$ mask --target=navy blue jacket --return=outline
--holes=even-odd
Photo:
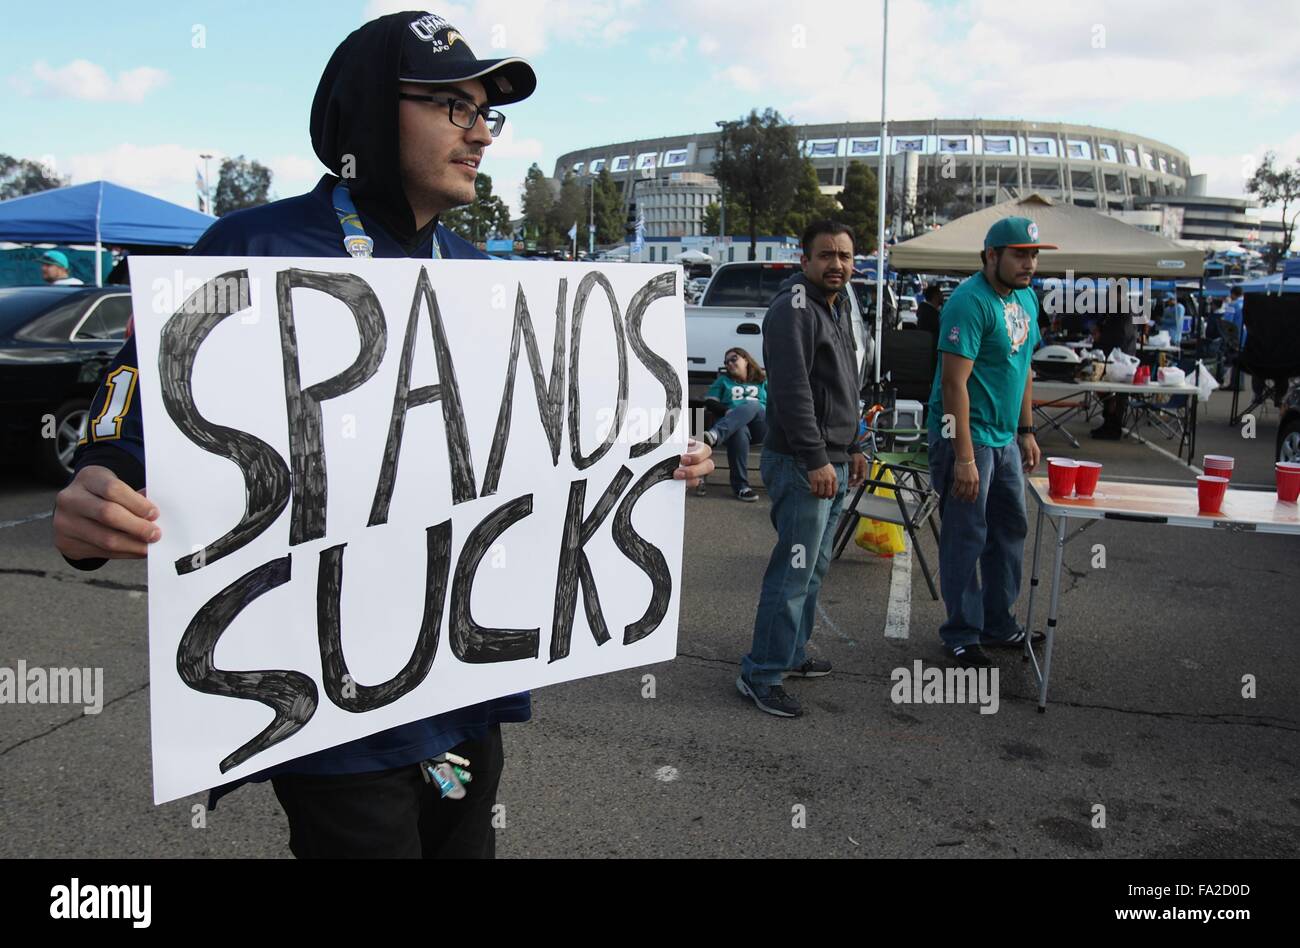
[[[521,693],[420,720],[280,764],[246,779],[259,782],[279,773],[336,774],[375,771],[413,764],[443,752],[466,740],[483,738],[493,723],[527,721],[531,715],[529,694]],[[337,178],[327,174],[310,193],[224,216],[209,228],[190,253],[207,256],[346,257],[343,236],[331,197]],[[107,466],[136,490],[145,485],[143,428],[139,403],[132,384],[130,400],[115,432],[96,425],[79,448],[74,462],[77,470],[89,465]],[[432,258],[431,239],[437,239],[442,257],[450,259],[491,259],[440,224],[414,236],[415,250],[411,253],[362,211],[363,226],[374,242],[374,257]],[[91,406],[90,418],[99,419],[111,394],[109,383],[120,369],[127,373],[138,372],[135,342],[131,338],[117,356]],[[215,806],[216,798],[248,781],[241,781],[213,790],[209,806]],[[96,569],[103,560],[73,561],[79,569]]]

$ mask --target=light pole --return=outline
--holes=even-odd
[[[886,75],[888,12],[888,0],[884,0],[882,27],[882,53],[881,60],[882,72],[879,179],[878,184],[878,230],[875,329],[875,350],[874,383],[879,387],[881,372],[882,327],[883,319],[886,257],[884,244],[885,220],[887,119],[886,114]]]
[[[724,181],[719,178],[720,190],[719,241],[725,236],[725,204],[726,198]],[[716,121],[715,125],[720,129],[719,141],[721,156],[720,167],[725,164],[726,129],[731,123],[724,121]]]
[[[209,166],[208,162],[212,159],[213,155],[209,154],[201,154],[200,156],[204,163],[205,208],[206,212],[211,215],[213,213]]]

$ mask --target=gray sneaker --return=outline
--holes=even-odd
[[[829,661],[810,658],[797,668],[787,670],[783,674],[788,677],[808,678],[822,677],[831,674],[832,666]]]
[[[760,686],[752,685],[744,679],[743,675],[736,680],[736,685],[741,694],[752,699],[759,709],[772,715],[784,717],[799,717],[802,713],[802,707],[795,698],[787,693],[781,685],[775,685],[760,689]]]

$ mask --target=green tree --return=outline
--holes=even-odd
[[[567,172],[561,183],[560,190],[547,216],[547,232],[550,239],[546,249],[562,249],[568,251],[573,248],[568,233],[576,223],[579,231],[578,244],[580,249],[585,247],[586,242],[585,237],[588,215],[587,211],[588,189],[584,182]]]
[[[844,187],[839,196],[841,207],[840,220],[852,228],[856,236],[855,249],[858,254],[869,254],[875,251],[878,226],[878,186],[876,174],[865,162],[857,161],[850,163],[846,174]]]
[[[953,217],[970,212],[969,197],[961,193],[956,180],[939,176],[928,179],[919,179],[914,203],[911,207],[902,209],[901,222],[910,225],[910,232],[913,237],[924,233],[933,221],[945,223]],[[886,198],[886,219],[891,225],[899,211],[896,193],[891,189]],[[904,239],[900,233],[899,240]]]
[[[841,206],[836,198],[822,193],[820,189],[820,181],[815,167],[810,158],[805,158],[802,172],[791,208],[784,216],[777,229],[788,235],[800,236],[809,224],[816,220],[827,219],[839,219],[841,215]]]
[[[795,130],[776,110],[768,108],[761,114],[754,109],[747,118],[727,124],[722,131],[718,156],[713,163],[713,172],[730,199],[744,208],[744,217],[750,239],[750,260],[756,259],[757,239],[762,224],[781,222],[793,203],[803,172],[803,158],[799,154]],[[740,232],[737,227],[728,226],[730,230]]]
[[[1289,250],[1294,239],[1296,222],[1300,215],[1300,208],[1288,218],[1288,208],[1300,203],[1300,158],[1292,169],[1277,165],[1276,154],[1269,150],[1246,184],[1247,192],[1257,197],[1263,207],[1281,204],[1281,221],[1283,230],[1281,242],[1269,245],[1268,260],[1270,272]]]
[[[592,197],[595,206],[596,244],[605,245],[622,241],[625,235],[625,221],[623,210],[622,197],[617,186],[607,168],[602,168],[595,181]]]
[[[475,180],[476,199],[473,203],[441,214],[441,223],[469,241],[476,244],[494,236],[509,236],[511,232],[509,210],[503,200],[493,194],[492,181],[489,175],[480,173]]]
[[[526,239],[536,241],[539,249],[547,251],[557,243],[550,231],[550,223],[553,208],[556,203],[556,196],[550,180],[535,162],[528,169],[523,187],[522,204]]]
[[[728,197],[726,204],[725,228],[727,232],[724,236],[748,232],[749,228],[747,216],[745,210]],[[705,208],[703,216],[702,231],[704,235],[719,236],[721,204],[716,201]],[[767,230],[760,221],[760,230]]]
[[[70,183],[70,178],[57,175],[40,163],[32,160],[16,158],[0,152],[0,201],[66,186]]]
[[[218,183],[213,199],[215,214],[220,217],[232,212],[267,203],[272,177],[270,169],[255,160],[248,160],[241,155],[235,158],[226,158],[222,161]]]

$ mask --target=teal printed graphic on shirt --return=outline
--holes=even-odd
[[[741,382],[724,373],[714,381],[705,397],[719,400],[729,411],[735,402],[750,400],[756,400],[766,408],[767,391],[765,382]]]
[[[973,443],[1002,448],[1015,440],[1032,353],[1040,341],[1037,319],[1039,311],[1036,295],[1029,288],[1013,290],[1005,298],[998,294],[980,272],[962,282],[943,306],[938,345],[940,355],[929,403],[929,428],[937,434],[943,429],[942,353],[949,352],[974,362],[967,388],[970,404],[970,429]]]

